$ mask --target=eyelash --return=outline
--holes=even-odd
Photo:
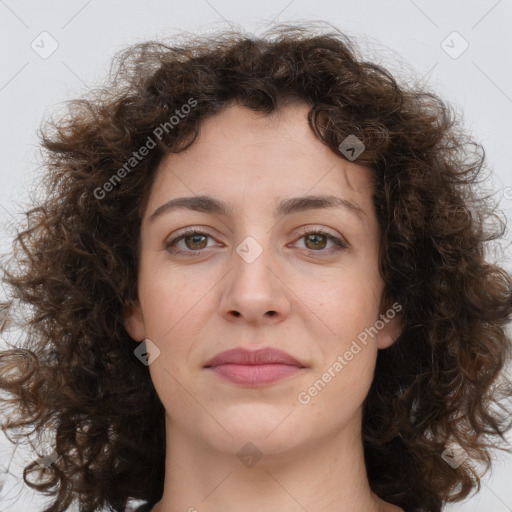
[[[326,231],[321,229],[313,229],[302,231],[299,240],[311,235],[321,235],[332,241],[336,246],[326,250],[317,250],[305,249],[310,254],[325,254],[330,255],[334,252],[337,252],[343,249],[347,249],[348,247],[347,243],[341,238],[337,237]],[[192,250],[170,249],[178,242],[187,237],[194,235],[203,235],[207,237],[213,238],[209,233],[197,230],[198,229],[191,229],[181,234],[177,237],[165,243],[165,249],[173,254],[188,257],[195,257],[206,249]]]

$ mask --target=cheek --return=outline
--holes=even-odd
[[[331,285],[330,289],[317,304],[318,315],[329,329],[329,335],[322,336],[313,332],[310,336],[323,341],[317,345],[320,363],[310,383],[313,387],[311,398],[318,392],[315,402],[321,413],[332,421],[345,421],[361,404],[367,395],[373,379],[377,354],[377,339],[370,334],[370,330],[378,318],[379,296],[371,280],[362,281],[361,277],[351,276],[335,286]],[[333,414],[332,404],[339,404],[340,408]]]
[[[318,317],[328,329],[331,335],[344,339],[348,336],[357,335],[359,331],[374,324],[378,317],[382,283],[379,277],[363,271],[359,272],[348,268],[321,278],[301,278],[297,282],[296,293],[309,308],[311,313]]]
[[[139,278],[139,296],[144,314],[145,326],[153,336],[167,338],[166,333],[172,328],[173,332],[179,328],[183,328],[183,324],[187,324],[188,328],[194,327],[195,323],[186,320],[197,315],[204,303],[209,302],[205,298],[205,294],[212,289],[216,281],[216,276],[190,265],[180,269],[170,263],[158,252],[154,255],[149,254],[141,263]]]
[[[361,345],[361,350],[352,356],[351,360],[346,359],[346,351],[339,351],[340,360],[337,356],[326,365],[322,374],[315,380],[314,387],[320,390],[316,397],[312,397],[315,406],[325,417],[325,421],[329,421],[336,425],[344,422],[353,417],[356,410],[360,408],[368,394],[374,375],[376,356],[376,348],[369,345],[365,346]]]

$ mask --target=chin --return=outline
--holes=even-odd
[[[281,453],[291,449],[307,440],[299,437],[299,431],[303,437],[307,434],[303,425],[299,429],[293,419],[293,414],[287,417],[291,411],[280,407],[280,415],[270,414],[264,417],[261,411],[252,415],[243,414],[237,417],[230,414],[227,420],[218,415],[214,415],[223,428],[219,427],[215,429],[216,436],[212,438],[212,429],[208,427],[208,432],[203,432],[213,447],[220,451],[236,454],[247,443],[252,443],[260,450],[265,453]]]

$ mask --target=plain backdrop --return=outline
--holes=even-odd
[[[458,109],[463,123],[476,139],[484,145],[491,174],[488,182],[508,219],[512,209],[511,137],[512,133],[512,71],[510,55],[512,51],[512,0],[457,1],[395,0],[391,1],[367,0],[261,0],[254,2],[227,0],[190,0],[183,2],[156,0],[70,0],[66,1],[0,0],[0,214],[3,228],[0,234],[0,252],[9,252],[12,234],[7,225],[22,220],[21,213],[30,200],[28,194],[33,179],[41,172],[39,165],[37,130],[45,116],[63,108],[63,101],[79,96],[89,88],[101,83],[115,52],[131,43],[171,36],[182,30],[205,33],[235,25],[257,35],[274,23],[288,21],[325,20],[354,38],[382,64],[393,72],[402,73],[414,82],[421,80]],[[14,454],[12,445],[0,437],[0,463],[5,467],[13,455],[0,497],[0,512],[42,511],[45,500],[23,484],[21,476],[24,463],[35,457],[31,451],[19,447]],[[499,451],[493,471],[485,477],[481,492],[464,502],[447,507],[448,511],[481,512],[512,512],[512,455]],[[503,245],[493,254],[510,272],[512,264],[509,249]]]

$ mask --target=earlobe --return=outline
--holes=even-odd
[[[141,308],[139,302],[130,302],[125,304],[123,314],[123,324],[127,332],[132,339],[136,341],[141,341],[146,338],[145,333],[144,322]]]
[[[377,337],[377,344],[379,349],[384,349],[389,347],[395,343],[397,339],[400,335],[402,331],[401,322],[401,317],[397,314],[392,318],[390,318],[385,314],[381,316],[381,317],[384,324],[383,328],[379,330]]]

